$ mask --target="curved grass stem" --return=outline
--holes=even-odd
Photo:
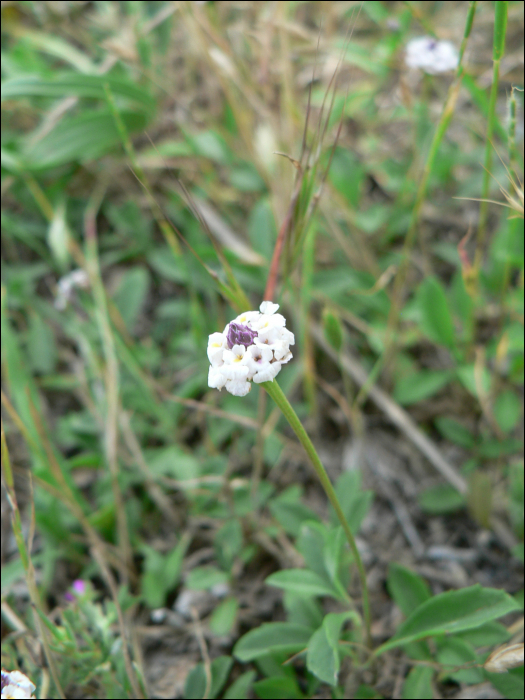
[[[292,407],[277,382],[273,380],[261,384],[280,409],[294,431],[307,453],[324,490],[333,508],[342,527],[356,563],[361,584],[364,617],[366,632],[367,645],[371,649],[371,621],[369,600],[366,579],[366,573],[353,535],[344,514],[332,484],[320,459],[309,437]]]

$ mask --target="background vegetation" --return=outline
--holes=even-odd
[[[523,275],[522,102],[523,72],[523,2],[231,2],[2,2],[2,365],[3,369],[2,666],[22,669],[37,685],[37,697],[476,697],[490,685],[490,697],[523,697],[523,668],[495,675],[480,667],[495,645],[522,640],[523,620],[508,612],[523,606]],[[265,294],[277,234],[289,221],[274,296],[296,337],[294,360],[283,368],[278,380],[309,432],[334,483],[366,566],[375,649],[397,634],[377,663],[362,653],[361,594],[333,516],[302,451],[282,417],[257,386],[243,399],[207,388],[206,339],[244,309],[258,307]],[[463,614],[466,602],[440,597],[477,585],[513,595],[480,602],[487,615],[474,625],[445,629],[408,630],[399,624],[425,602],[439,599],[438,622],[447,610]],[[404,65],[406,42],[420,34],[450,40],[463,54],[459,71],[430,76]],[[267,622],[287,622],[266,638],[247,636]],[[75,268],[85,271],[72,285],[63,279]]]

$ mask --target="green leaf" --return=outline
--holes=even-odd
[[[309,627],[285,622],[264,623],[261,626],[251,630],[238,641],[234,648],[233,653],[236,658],[243,662],[251,661],[261,656],[274,652],[283,652],[289,654],[293,654],[306,649],[312,631]]]
[[[290,677],[272,677],[254,683],[253,690],[259,698],[271,700],[290,700],[301,699],[306,696],[301,692],[296,680]]]
[[[86,111],[79,115],[74,117],[62,119],[56,127],[40,140],[35,143],[29,139],[24,150],[24,156],[26,168],[32,170],[39,170],[77,161],[83,163],[99,158],[121,144],[121,136],[115,123],[114,117],[109,109],[102,109],[95,111]],[[121,111],[120,116],[128,133],[143,131],[147,124],[147,118],[143,112]]]
[[[324,550],[324,561],[325,569],[330,579],[337,591],[339,591],[341,600],[346,600],[346,593],[349,583],[349,570],[348,566],[351,560],[351,555],[346,546],[346,538],[344,534],[343,528],[340,526],[332,529],[327,534]]]
[[[353,610],[341,613],[330,613],[326,615],[320,628],[311,636],[307,650],[307,669],[320,680],[333,686],[337,685],[340,667],[339,646],[339,638],[342,626],[347,619],[356,616]]]
[[[457,421],[445,416],[440,416],[433,421],[440,433],[447,439],[453,443],[468,449],[474,447],[475,439],[471,432]]]
[[[337,597],[335,590],[320,576],[314,572],[307,569],[288,569],[271,574],[266,580],[267,584],[291,591],[297,595],[314,596],[330,596]]]
[[[453,636],[438,640],[438,647],[437,660],[441,664],[443,677],[447,679],[451,679],[459,683],[475,684],[482,682],[483,678],[482,674],[478,668],[470,668],[458,670],[454,672],[450,672],[453,668],[467,664],[479,663],[479,660],[471,645],[462,639]]]
[[[520,419],[522,411],[522,402],[514,391],[508,390],[499,394],[496,399],[493,407],[494,416],[499,426],[504,433],[511,432],[516,426]]]
[[[260,253],[270,261],[277,234],[274,216],[268,199],[265,197],[257,202],[251,211],[248,219],[247,232],[254,250]]]
[[[441,484],[430,488],[422,492],[418,497],[418,501],[420,506],[425,512],[435,514],[451,513],[459,510],[465,507],[466,503],[466,498],[449,484]]]
[[[150,275],[147,269],[141,266],[136,266],[126,271],[123,275],[113,298],[115,304],[121,315],[128,332],[132,332],[144,305],[149,290],[150,282]]]
[[[211,130],[206,130],[189,137],[187,137],[194,150],[195,154],[209,159],[221,164],[228,164],[231,160],[231,153],[224,139],[215,132]]]
[[[418,291],[417,298],[421,315],[421,319],[420,323],[422,332],[436,343],[442,344],[449,348],[455,347],[455,332],[449,307],[445,292],[440,282],[434,276],[429,276],[423,282]]]
[[[362,522],[368,512],[374,497],[374,493],[370,490],[364,491],[361,487],[361,471],[357,470],[344,471],[335,484],[335,490],[346,519],[351,530],[354,535],[358,533]],[[333,523],[339,523],[332,509],[330,510]]]
[[[325,556],[324,549],[328,531],[327,527],[323,524],[318,522],[308,521],[302,524],[299,536],[297,540],[297,548],[303,556],[308,567],[322,578],[328,579],[328,573],[325,566]]]
[[[186,283],[188,276],[187,264],[183,257],[176,258],[171,250],[168,246],[159,246],[149,253],[147,258],[148,262],[157,274],[171,281],[178,283]]]
[[[407,618],[412,612],[432,597],[431,592],[426,582],[420,576],[409,569],[395,562],[390,562],[387,583],[388,590],[395,603]]]
[[[35,313],[30,313],[29,319],[28,338],[28,358],[32,368],[36,373],[48,374],[52,373],[55,368],[57,360],[57,351],[54,334],[52,329],[47,322],[42,319],[41,316]]]
[[[467,390],[475,397],[479,399],[478,389],[476,383],[476,378],[474,369],[474,365],[464,365],[457,368],[457,375],[459,380]],[[481,386],[482,390],[485,395],[490,392],[491,382],[490,374],[485,366],[483,367],[481,373]]]
[[[393,393],[394,399],[403,405],[408,405],[416,403],[432,396],[445,386],[454,378],[455,374],[453,371],[445,370],[422,370],[416,373],[398,380]]]
[[[477,446],[477,452],[478,456],[490,459],[494,459],[505,455],[518,454],[522,452],[523,446],[522,440],[510,438],[504,439],[485,439],[485,440]]]
[[[247,671],[237,678],[225,692],[223,695],[224,700],[245,700],[247,697],[250,689],[257,674],[255,671]]]
[[[6,307],[8,299],[7,294],[2,294],[2,306],[0,318],[1,322],[2,352],[2,363],[5,370],[6,382],[16,410],[28,432],[30,437],[29,445],[38,470],[44,467],[47,460],[41,460],[45,452],[41,442],[39,431],[34,420],[34,407],[42,415],[40,399],[33,378],[27,368],[25,354],[20,346],[20,338],[9,319]]]
[[[287,620],[296,624],[306,626],[311,628],[312,632],[316,630],[322,624],[323,616],[323,612],[319,603],[315,598],[311,597],[298,596],[294,593],[289,591],[285,591],[283,599],[283,603],[287,613]]]
[[[404,700],[432,700],[434,697],[434,692],[432,682],[434,671],[431,667],[425,666],[416,666],[409,673],[404,683],[401,697]]]
[[[266,188],[265,183],[254,166],[250,163],[245,162],[231,170],[229,175],[231,186],[241,192],[263,192]]]
[[[228,597],[215,608],[209,622],[210,629],[215,635],[220,636],[229,634],[234,626],[237,615],[239,605],[236,598]]]
[[[243,539],[242,526],[239,520],[232,518],[224,523],[224,524],[217,532],[214,539],[214,546],[218,563],[225,570],[230,569],[235,559],[239,554],[243,545]]]
[[[492,621],[477,628],[456,634],[456,637],[465,640],[475,648],[486,646],[489,647],[495,647],[502,644],[510,639],[511,635],[505,626],[496,621]]]
[[[281,525],[286,533],[294,537],[298,537],[303,521],[315,521],[319,519],[315,512],[302,503],[298,502],[287,502],[277,498],[269,503],[269,507],[270,511],[275,518]]]
[[[384,697],[377,693],[373,688],[368,685],[364,684],[360,684],[357,689],[354,696],[355,700],[372,700]]]
[[[487,473],[477,470],[469,475],[469,490],[467,496],[467,500],[469,511],[472,516],[483,528],[490,528],[490,519],[492,508],[493,484],[493,479]]]
[[[509,470],[509,484],[508,488],[509,498],[509,512],[514,529],[519,538],[523,541],[524,529],[524,466],[523,462],[518,462],[510,465]]]
[[[503,696],[509,700],[521,700],[524,696],[524,670],[523,666],[521,668],[513,669],[505,673],[491,673],[484,671],[484,676]]]
[[[333,313],[329,309],[325,308],[323,312],[323,329],[325,337],[334,349],[339,352],[342,346],[344,336],[343,332],[343,328],[339,318]]]
[[[165,605],[167,593],[174,589],[179,580],[182,568],[183,559],[190,541],[190,535],[183,535],[174,549],[167,555],[162,555],[152,547],[145,544],[141,545],[141,550],[145,557],[144,571],[141,582],[142,595],[149,608],[157,608]]]
[[[400,627],[394,636],[375,651],[379,655],[390,649],[398,647],[409,642],[432,636],[454,633],[469,629],[475,628],[487,622],[519,609],[517,602],[504,591],[490,588],[483,588],[480,584],[475,585],[458,591],[451,591],[440,594],[420,605]]]
[[[69,244],[70,232],[66,215],[66,205],[64,199],[61,199],[57,205],[53,208],[53,216],[48,228],[47,242],[55,259],[62,271],[66,269],[70,259]]]
[[[365,173],[362,163],[348,149],[337,148],[333,157],[329,172],[329,179],[334,186],[348,201],[353,207],[357,207],[360,199],[363,180]]]
[[[236,679],[224,693],[224,700],[245,700],[247,697],[251,686],[257,675],[254,671],[247,671]]]
[[[220,656],[213,660],[211,664],[211,674],[212,678],[210,691],[206,698],[215,699],[220,692],[226,681],[233,663],[233,659],[228,656]],[[200,663],[191,670],[186,679],[184,691],[184,697],[188,700],[201,700],[204,698],[206,689],[206,676],[204,664]]]
[[[63,74],[52,79],[48,79],[32,76],[23,76],[7,80],[2,83],[2,100],[24,97],[65,97],[74,96],[105,100],[104,84],[108,85],[111,92],[114,96],[121,96],[140,104],[148,110],[154,108],[155,100],[144,89],[131,82],[110,76],[84,75],[74,72]]]
[[[196,567],[189,572],[186,581],[186,586],[192,590],[207,590],[218,584],[228,583],[228,575],[222,571],[213,566],[203,566],[201,567]]]

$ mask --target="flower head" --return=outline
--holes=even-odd
[[[420,68],[429,74],[436,74],[446,72],[455,69],[458,64],[458,53],[454,45],[447,41],[438,41],[431,37],[420,37],[411,40],[407,45],[405,59],[406,65],[411,68]]]
[[[273,380],[283,365],[293,358],[289,347],[295,343],[294,335],[286,328],[286,319],[276,312],[280,306],[269,301],[263,301],[259,311],[245,311],[226,326],[223,333],[214,333],[209,336],[207,352],[210,363],[208,382],[209,386],[220,390],[224,388],[235,396],[245,396],[251,389],[251,382],[260,383]]]
[[[10,698],[17,699],[35,698],[32,694],[37,687],[23,674],[19,671],[13,671],[9,672],[3,669],[1,671],[1,700]]]

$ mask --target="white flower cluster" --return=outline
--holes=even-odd
[[[223,333],[214,333],[209,336],[207,352],[210,363],[208,382],[208,386],[221,390],[224,386],[227,391],[236,396],[245,396],[250,390],[252,381],[259,383],[273,380],[283,365],[293,358],[289,347],[295,343],[294,335],[286,328],[286,318],[276,312],[280,306],[269,301],[263,301],[260,306],[260,311],[252,311],[244,312],[226,326]]]
[[[2,669],[1,672],[1,699],[34,699],[34,695],[31,694],[36,690],[36,686],[23,674],[19,671],[13,671],[9,672]]]
[[[447,41],[438,41],[430,37],[420,37],[412,40],[407,44],[406,49],[405,61],[407,66],[411,68],[420,68],[429,74],[436,74],[454,70],[458,64],[458,53],[454,45]]]

